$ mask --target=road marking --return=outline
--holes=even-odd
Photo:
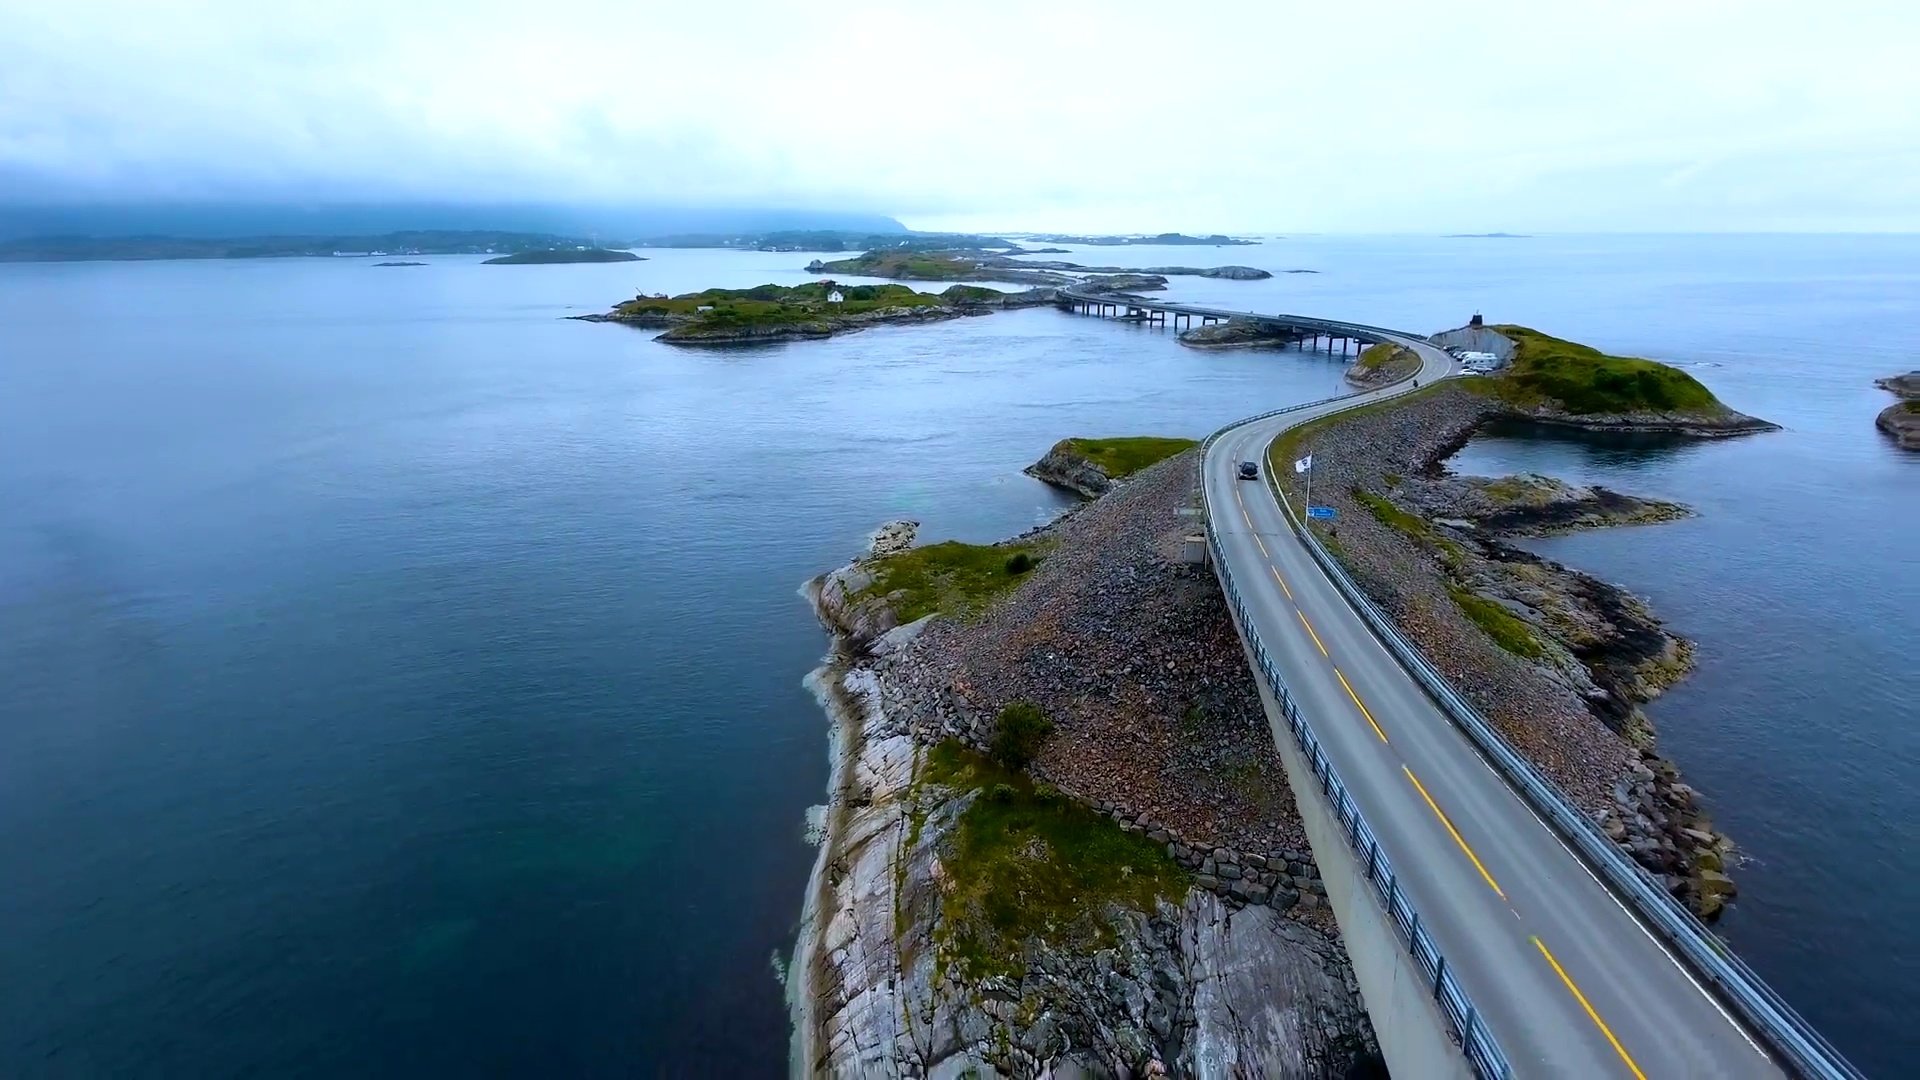
[[[1264,558],[1270,558],[1270,557],[1257,531],[1253,536],[1258,546]]]
[[[1278,567],[1270,565],[1270,569],[1276,581],[1280,586],[1289,600],[1293,599],[1291,592],[1277,568]]]
[[[1505,894],[1452,823],[1435,802],[1408,766],[1403,765],[1403,770],[1427,804],[1461,849],[1466,854],[1490,888],[1504,900]]]
[[[1324,657],[1329,655],[1325,647],[1304,614],[1296,608],[1296,613],[1303,625],[1307,630],[1317,647]]]
[[[1388,741],[1387,736],[1374,719],[1369,711],[1345,678],[1343,673],[1336,667],[1335,672],[1343,687],[1360,710],[1376,734],[1383,743]]]
[[[1251,521],[1250,516],[1244,506],[1242,504],[1241,509],[1243,517],[1249,531],[1253,531],[1253,524]]]
[[[1606,1038],[1619,1056],[1638,1080],[1647,1080],[1645,1075],[1548,949],[1542,940],[1536,934],[1531,940],[1555,971],[1573,996],[1583,1008],[1591,1020]]]

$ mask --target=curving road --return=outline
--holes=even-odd
[[[1411,389],[1404,384],[1233,427],[1212,444],[1202,467],[1216,532],[1254,623],[1304,715],[1390,857],[1428,932],[1520,1077],[1762,1077],[1783,1075],[1779,1067],[1500,778],[1371,633],[1294,535],[1268,484],[1237,480],[1240,461],[1265,462],[1265,451],[1278,433],[1311,419]],[[1452,373],[1452,359],[1421,340],[1367,330],[1419,353],[1423,385]]]

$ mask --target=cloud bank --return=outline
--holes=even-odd
[[[754,4],[512,3],[144,4],[75,0],[0,9],[0,200],[18,203],[171,199],[384,200],[772,205],[889,212],[919,227],[1267,231],[1920,229],[1919,8],[1889,3],[1692,2],[1279,4]]]

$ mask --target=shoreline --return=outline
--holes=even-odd
[[[821,905],[826,896],[825,873],[844,835],[844,798],[856,749],[848,735],[864,725],[856,722],[852,703],[846,699],[840,682],[850,665],[840,634],[832,632],[828,654],[802,681],[827,714],[830,764],[822,833],[808,878],[794,948],[789,958],[785,991],[791,1022],[789,1076],[797,1079],[808,1076],[818,1055],[815,1007],[817,996],[815,969],[819,959]],[[805,582],[800,590],[819,616],[819,576]]]

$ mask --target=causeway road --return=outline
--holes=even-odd
[[[1502,780],[1378,640],[1318,566],[1289,525],[1266,478],[1268,445],[1284,430],[1317,417],[1411,390],[1403,384],[1228,429],[1211,446],[1202,467],[1213,523],[1252,620],[1295,700],[1380,841],[1427,931],[1520,1077],[1753,1078],[1784,1075],[1759,1045]],[[1422,386],[1453,373],[1446,353],[1410,336],[1391,339],[1420,354]],[[1242,481],[1235,476],[1240,461],[1260,462],[1262,481]],[[1281,721],[1274,737],[1292,738]]]

